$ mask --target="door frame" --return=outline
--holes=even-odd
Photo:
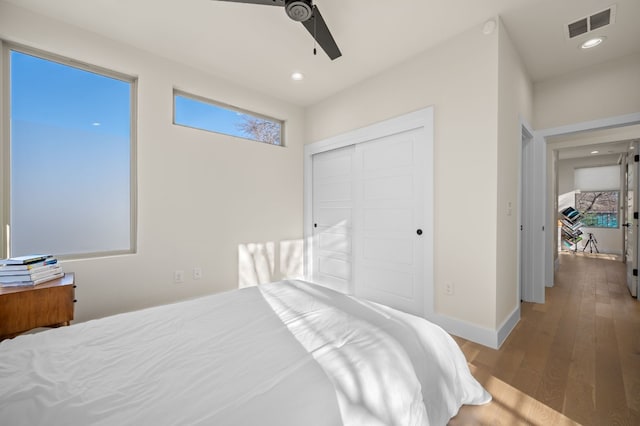
[[[313,275],[313,206],[312,202],[313,174],[313,155],[335,149],[366,142],[379,138],[420,128],[424,128],[424,140],[426,156],[424,160],[424,224],[423,228],[424,254],[424,313],[427,318],[434,314],[434,161],[434,107],[430,106],[425,108],[331,137],[304,146],[304,194],[303,198],[304,277],[309,280]]]
[[[521,301],[544,303],[544,292],[539,292],[535,284],[536,276],[536,260],[541,261],[544,257],[535,255],[540,251],[536,249],[536,238],[539,227],[536,223],[535,201],[531,198],[536,181],[535,168],[534,132],[528,124],[521,118],[521,150],[520,169],[519,220],[518,245],[518,275],[519,279],[517,304]]]
[[[623,256],[626,268],[626,283],[632,297],[639,298],[638,287],[637,269],[639,264],[640,248],[640,238],[638,234],[638,220],[635,216],[635,212],[639,210],[638,202],[639,202],[638,192],[640,189],[640,168],[634,156],[640,151],[640,144],[636,139],[631,143],[633,147],[633,156],[631,150],[627,154],[625,160],[625,167],[624,192],[623,197],[625,198],[624,209],[625,215],[624,217],[625,223],[630,224],[624,231]],[[631,181],[633,182],[633,205],[629,206],[629,181],[628,176],[629,166],[633,166],[633,172]],[[631,262],[628,261],[627,256],[628,250],[630,246],[634,248],[631,257]],[[634,214],[628,217],[629,207]],[[629,231],[633,237],[629,240]]]
[[[542,178],[534,185],[532,197],[541,201],[536,213],[544,218],[543,225],[550,231],[555,229],[558,213],[553,211],[555,204],[548,201],[553,197],[558,197],[554,188],[554,179],[552,159],[553,147],[548,144],[547,138],[585,131],[622,127],[631,125],[640,124],[640,112],[575,123],[534,132],[534,151],[544,153],[534,159],[535,163],[536,175]],[[544,272],[543,280],[534,280],[535,291],[544,291],[545,286],[551,288],[554,284],[554,274],[556,267],[557,249],[554,245],[554,232],[547,232],[542,234],[544,239],[542,250],[544,257],[541,267]]]
[[[620,200],[624,199],[624,208],[621,209],[619,222],[622,227],[624,223],[628,223],[627,212],[627,205],[628,201],[627,198],[628,188],[627,175],[627,171],[628,151],[627,153],[623,153],[619,161],[621,166],[620,171],[620,183],[621,181]],[[623,263],[627,264],[626,263],[627,243],[628,245],[627,239],[628,235],[625,229],[622,233],[622,255]]]

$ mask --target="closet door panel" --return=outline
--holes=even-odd
[[[325,152],[314,155],[312,160],[313,174],[313,195],[312,199],[313,219],[313,270],[312,281],[344,293],[352,293],[353,266],[353,214],[355,185],[354,181],[353,158],[354,146]]]
[[[372,290],[385,294],[390,294],[395,298],[400,298],[410,300],[415,297],[414,289],[416,284],[412,272],[403,272],[396,270],[387,270],[383,268],[371,268],[362,271],[361,279],[366,282],[368,287]],[[387,284],[394,281],[395,285],[391,287]],[[379,299],[378,303],[383,303]],[[390,303],[384,303],[390,306]]]
[[[413,176],[409,175],[396,175],[392,176],[383,176],[372,178],[364,178],[363,187],[363,199],[369,202],[374,202],[381,199],[386,205],[389,200],[408,200],[412,198],[415,192],[414,185]]]
[[[359,144],[355,147],[355,170],[356,178],[354,220],[354,264],[355,292],[358,296],[418,315],[424,314],[423,264],[424,246],[422,238],[417,231],[422,226],[420,222],[424,216],[422,168],[422,146],[420,138],[425,130],[417,129]]]

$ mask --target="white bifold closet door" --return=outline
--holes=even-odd
[[[424,245],[421,226],[424,219],[424,159],[423,128],[412,130],[313,155],[313,189],[314,255],[313,280],[329,287],[421,316],[424,314]]]

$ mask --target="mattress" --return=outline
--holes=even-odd
[[[287,280],[94,320],[0,342],[0,418],[3,424],[14,425],[347,425],[444,425],[464,404],[483,404],[492,398],[471,375],[462,352],[450,336],[439,327],[423,319],[302,281]]]

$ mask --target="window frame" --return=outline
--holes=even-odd
[[[620,190],[586,190],[584,191],[580,191],[575,193],[574,198],[574,203],[577,210],[581,212],[583,225],[585,228],[606,229],[620,229]],[[615,212],[595,211],[581,211],[579,207],[579,194],[591,194],[594,193],[616,193],[616,199]],[[591,215],[594,215],[597,219],[597,215],[602,214],[611,214],[614,213],[616,218],[616,226],[601,226],[590,224],[585,223],[585,219]]]
[[[229,104],[191,93],[174,87],[172,94],[172,124],[178,126],[202,131],[226,136],[279,147],[285,147],[285,120],[280,119],[245,109]],[[280,124],[280,143],[276,144],[255,139],[248,138],[208,129],[188,125],[176,122],[176,97],[178,96],[200,102],[230,111],[239,113],[254,117],[258,119],[274,122]]]
[[[2,242],[0,249],[0,258],[11,257],[11,138],[11,71],[10,56],[12,51],[28,55],[102,76],[122,81],[130,85],[129,160],[129,205],[130,209],[129,232],[129,249],[67,254],[63,255],[53,254],[60,259],[78,259],[131,254],[135,254],[137,250],[137,109],[138,77],[126,74],[64,56],[8,41],[0,39],[0,127],[3,131],[0,135],[0,164],[2,168],[0,175],[0,187],[2,191],[0,198],[0,238]]]

